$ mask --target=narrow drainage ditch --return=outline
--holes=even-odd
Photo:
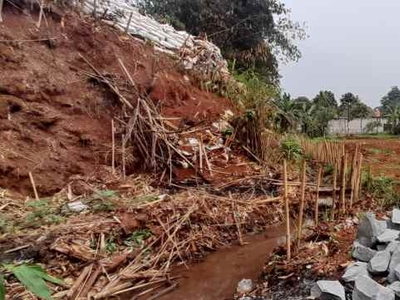
[[[208,255],[202,262],[190,264],[188,269],[184,266],[176,267],[173,271],[173,276],[180,276],[178,288],[167,294],[157,299],[160,300],[219,300],[232,299],[239,281],[244,278],[253,280],[257,279],[268,257],[277,247],[285,242],[285,226],[268,228],[264,233],[245,237],[246,245],[242,246],[236,245],[221,249]]]

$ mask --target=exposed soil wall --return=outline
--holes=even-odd
[[[111,120],[115,112],[120,112],[121,106],[117,98],[109,89],[88,77],[86,72],[93,72],[78,54],[80,53],[98,69],[105,77],[126,80],[117,61],[119,57],[124,62],[141,92],[146,93],[160,106],[163,116],[177,118],[172,121],[177,125],[192,125],[217,119],[230,105],[230,101],[202,91],[191,84],[190,79],[179,70],[177,61],[163,54],[154,52],[152,45],[137,41],[106,25],[82,18],[75,13],[71,12],[64,14],[47,14],[39,30],[36,26],[37,16],[24,14],[12,7],[6,5],[3,12],[4,22],[0,24],[0,187],[14,190],[26,194],[32,193],[28,173],[33,172],[40,195],[48,195],[56,192],[75,176],[101,177],[110,169]],[[140,164],[137,164],[131,171],[140,171]],[[134,102],[135,98],[133,93],[129,101]]]

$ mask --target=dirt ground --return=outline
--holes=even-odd
[[[364,139],[366,138],[354,138],[346,140],[346,144],[352,147],[355,143],[360,143],[362,146],[364,157],[365,167],[370,168],[371,172],[374,176],[379,176],[383,175],[391,178],[397,181],[400,179],[400,139],[396,138],[372,138]]]

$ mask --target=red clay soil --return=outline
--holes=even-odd
[[[354,149],[356,142],[362,145],[363,152],[364,156],[364,165],[371,168],[371,173],[375,176],[381,176],[381,175],[389,177],[395,180],[400,180],[400,139],[394,138],[382,139],[384,138],[371,138],[367,139],[355,139],[347,140],[346,143],[347,147],[353,147]]]
[[[153,46],[130,38],[102,23],[79,17],[76,13],[71,12],[64,14],[48,14],[39,31],[35,25],[38,16],[28,16],[13,8],[6,5],[3,12],[4,22],[0,24],[0,187],[17,191],[23,194],[32,194],[28,173],[32,172],[41,196],[53,194],[58,191],[76,176],[99,178],[109,172],[111,141],[111,120],[114,114],[121,111],[121,106],[116,96],[105,86],[89,79],[85,72],[93,72],[78,54],[80,53],[88,60],[105,76],[122,80],[126,79],[116,59],[121,58],[134,79],[139,90],[148,94],[150,98],[160,105],[163,116],[176,118],[175,125],[193,125],[214,120],[232,105],[230,101],[202,91],[191,84],[189,80],[179,69],[176,61],[166,55],[154,51]],[[134,104],[136,94],[127,99]]]

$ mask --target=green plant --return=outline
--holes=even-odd
[[[2,265],[2,272],[5,273],[7,272],[11,274],[23,285],[32,293],[39,298],[47,300],[52,300],[51,292],[46,283],[46,282],[50,282],[59,285],[64,285],[63,281],[47,274],[45,270],[41,267],[37,265],[32,265],[22,264],[20,265]],[[6,291],[4,283],[4,277],[2,274],[0,277],[0,300],[4,300],[5,298]]]
[[[291,160],[298,160],[302,158],[303,156],[303,151],[300,143],[299,140],[293,137],[289,136],[281,140],[280,147],[286,159]]]
[[[115,209],[115,205],[111,200],[117,196],[118,196],[117,192],[112,190],[104,190],[102,191],[96,191],[89,200],[88,202],[90,202],[92,207],[92,210],[96,212],[110,212],[114,210]]]
[[[107,239],[106,244],[106,249],[107,253],[110,253],[111,254],[115,252],[116,250],[117,252],[118,246],[115,242],[115,239],[112,235],[111,237]]]
[[[27,206],[32,209],[32,212],[28,214],[25,220],[25,224],[29,226],[35,225],[48,224],[57,224],[61,223],[65,218],[59,214],[59,209],[52,207],[48,201],[44,199],[33,201],[27,202]]]
[[[129,238],[125,240],[125,245],[130,246],[139,247],[143,245],[145,240],[152,236],[152,232],[150,230],[146,229],[141,229],[133,232]]]
[[[371,173],[369,169],[368,171],[363,173],[362,183],[365,191],[372,195],[373,199],[380,201],[381,206],[384,208],[390,208],[400,203],[400,195],[396,192],[395,187],[395,182],[390,177],[382,176],[374,177]]]

